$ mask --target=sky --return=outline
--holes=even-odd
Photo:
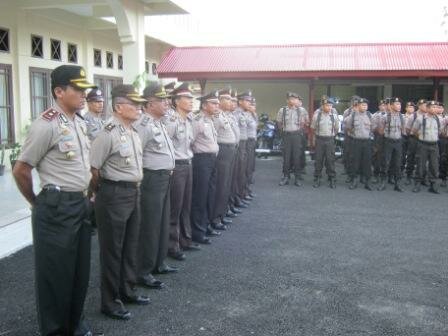
[[[253,0],[172,0],[191,14],[184,15],[146,17],[145,27],[147,34],[177,46],[261,45],[280,44],[323,43],[399,42],[413,42],[448,41],[448,13],[444,18],[448,5],[448,0],[418,0],[398,1],[390,0],[352,1],[344,0],[335,1],[323,0],[313,0],[309,1],[291,0],[257,1]]]

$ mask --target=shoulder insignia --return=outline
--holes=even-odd
[[[80,114],[82,113],[77,112],[76,115],[77,116],[83,120],[85,120],[85,118]]]
[[[110,131],[116,127],[117,126],[112,123],[107,124],[104,128],[106,130],[110,132]]]
[[[52,121],[54,119],[59,116],[60,113],[57,111],[51,108],[41,114],[42,118],[48,121]]]

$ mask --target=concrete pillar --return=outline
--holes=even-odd
[[[145,70],[145,43],[144,20],[144,7],[143,3],[137,0],[107,0],[112,10],[116,20],[119,37],[123,48],[123,82],[126,84],[132,84],[135,80],[137,76],[142,74]]]

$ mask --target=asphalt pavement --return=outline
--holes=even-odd
[[[126,322],[110,320],[99,312],[99,279],[98,244],[94,238],[90,288],[84,312],[93,329],[104,331],[107,336],[163,336],[223,335],[360,336],[372,335],[393,336],[448,336],[448,300],[447,249],[448,244],[447,203],[448,193],[442,189],[442,195],[430,194],[423,189],[419,194],[412,193],[409,186],[405,193],[394,192],[390,186],[383,192],[358,189],[351,191],[343,182],[345,176],[339,176],[337,189],[329,189],[325,183],[318,189],[312,188],[312,163],[308,165],[303,187],[288,186],[278,187],[282,163],[276,159],[257,160],[256,187],[257,197],[243,215],[237,218],[231,228],[199,252],[189,252],[186,262],[169,261],[182,269],[177,274],[159,276],[168,286],[162,290],[139,289],[152,298],[152,304],[143,307],[129,306],[133,318]],[[0,261],[0,336],[35,335],[37,328],[33,281],[33,253],[30,247]]]

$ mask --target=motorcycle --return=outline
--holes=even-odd
[[[281,151],[281,140],[277,130],[276,123],[270,120],[266,114],[262,114],[260,118],[261,125],[257,133],[257,146],[256,153],[259,158],[263,157],[266,158],[271,154],[276,154]]]

